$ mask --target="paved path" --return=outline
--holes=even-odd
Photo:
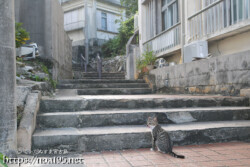
[[[21,167],[86,167],[150,167],[250,167],[250,143],[238,142],[231,142],[229,143],[224,143],[208,144],[192,146],[178,146],[174,147],[174,152],[184,155],[187,158],[183,159],[179,159],[172,157],[168,155],[157,152],[153,152],[148,149],[124,150],[120,151],[100,152],[95,152],[80,154],[71,154],[63,157],[79,158],[83,158],[86,165],[61,165],[40,165],[36,164],[30,165],[21,165]],[[31,156],[21,156],[31,159]],[[18,165],[9,165],[9,167],[15,167]]]
[[[208,144],[196,146],[184,146],[174,147],[174,152],[185,155],[186,157],[184,160],[171,157],[171,156],[157,152],[153,152],[148,149],[129,150],[123,151],[106,152],[98,153],[93,154],[93,153],[84,154],[83,156],[88,167],[135,167],[139,166],[166,167],[225,167],[237,166],[242,167],[250,167],[250,143],[246,143],[232,142],[233,143],[228,143]]]

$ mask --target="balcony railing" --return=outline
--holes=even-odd
[[[169,49],[173,48],[176,46],[180,45],[180,29],[181,31],[180,23],[177,23],[177,24],[170,28],[166,30],[149,40],[144,43],[143,46],[144,50],[146,50],[148,48],[149,51],[154,51],[155,53],[155,54],[159,55],[164,52],[164,53]]]
[[[221,31],[226,29],[226,28],[234,25],[250,18],[250,1],[248,0],[217,0],[217,1],[211,4],[193,15],[188,18],[189,34],[189,42],[197,40],[206,39],[213,36],[215,34],[219,34]]]
[[[64,27],[65,31],[71,31],[84,28],[85,24],[85,22],[83,21],[77,21],[79,22],[68,23],[70,24],[65,24]]]

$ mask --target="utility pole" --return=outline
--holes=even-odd
[[[85,12],[85,26],[84,30],[85,38],[85,72],[87,72],[87,66],[89,62],[89,45],[88,41],[89,43],[88,34],[88,0],[84,0],[85,2],[84,8]]]
[[[16,59],[15,36],[15,25],[14,0],[0,0],[0,36],[2,40],[0,42],[0,69],[1,73],[0,86],[0,116],[0,152],[5,155],[15,159],[15,155],[17,150],[17,127],[16,104],[15,100],[16,94]]]

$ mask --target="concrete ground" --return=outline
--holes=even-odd
[[[85,153],[81,154],[67,155],[67,157],[82,158],[84,159],[85,165],[40,165],[36,164],[28,165],[21,165],[21,167],[81,167],[85,166],[90,167],[140,167],[144,166],[151,167],[250,167],[250,143],[238,142],[231,142],[229,143],[221,143],[187,146],[178,146],[174,147],[174,152],[185,156],[185,159],[178,159],[170,156],[170,155],[157,152],[150,151],[149,148],[145,149],[127,150],[117,151],[97,152]]]

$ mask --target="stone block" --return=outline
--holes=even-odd
[[[31,88],[27,86],[17,86],[16,89],[16,103],[17,107],[24,106],[28,95],[31,91]]]
[[[37,93],[30,93],[27,98],[23,116],[19,127],[17,133],[17,145],[19,150],[26,151],[31,151],[32,143],[32,135],[35,129],[36,125],[36,117],[39,110],[40,106],[41,93],[39,92]]]
[[[240,92],[240,96],[242,96],[250,98],[250,89],[241,89]]]

